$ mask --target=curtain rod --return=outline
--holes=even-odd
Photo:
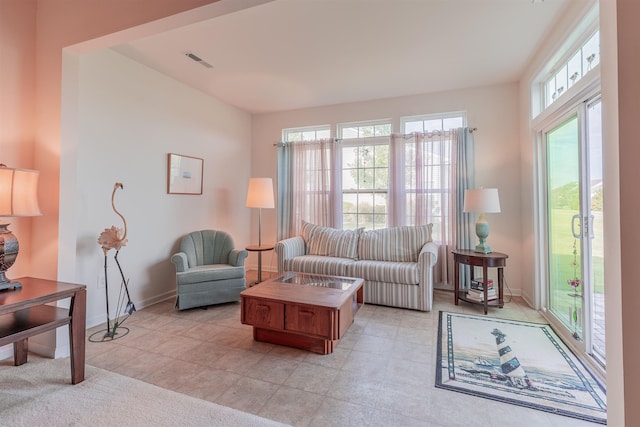
[[[315,142],[313,141],[280,141],[273,144],[274,147],[284,146],[287,144],[299,142]],[[344,139],[338,138],[327,138],[321,139],[316,141],[325,141],[340,142]],[[371,136],[373,137],[352,138],[355,139],[375,139],[382,138],[385,136]],[[470,133],[472,133],[478,130],[476,127],[469,127],[468,129]],[[437,130],[439,131],[427,132],[422,132],[428,134],[438,134],[443,131]],[[395,134],[403,137],[412,135],[412,133],[407,134]],[[444,133],[450,132],[452,130],[445,130]],[[413,133],[419,133],[418,131]]]

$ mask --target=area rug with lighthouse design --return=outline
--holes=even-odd
[[[436,387],[446,389],[598,423],[606,425],[606,392],[602,385],[560,339],[548,324],[532,323],[440,311],[438,339],[438,349],[436,379]]]

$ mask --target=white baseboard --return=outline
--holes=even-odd
[[[134,302],[137,311],[170,298],[175,298],[176,293],[175,289],[162,294],[156,295],[148,299],[144,300],[140,302]],[[106,323],[104,314],[92,316],[91,318],[87,317],[86,325],[87,329],[91,328],[98,325],[102,323]],[[109,320],[113,320],[114,316]]]
[[[29,351],[45,357],[54,358],[62,358],[70,356],[68,339],[56,340],[56,346],[52,347],[47,345],[43,345],[33,340],[29,340]],[[175,297],[175,290],[174,290],[153,297],[140,302],[135,303],[137,311],[170,298]],[[104,313],[103,315],[96,315],[91,317],[87,317],[86,324],[86,328],[88,329],[106,322]],[[0,348],[0,361],[13,356],[13,345],[10,344]],[[64,334],[67,334],[66,329]]]
[[[267,266],[263,265],[262,267],[262,271],[265,272],[277,272],[277,266]],[[257,271],[258,269],[257,263],[256,265],[250,264],[245,264],[245,268],[246,270],[250,270]]]

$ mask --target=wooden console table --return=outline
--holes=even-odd
[[[0,291],[0,347],[13,343],[14,355],[14,365],[18,366],[27,362],[28,346],[28,338],[32,336],[69,324],[70,355],[71,365],[71,381],[73,385],[84,381],[85,367],[86,307],[86,286],[82,285],[28,277],[24,277],[16,280],[22,283],[22,288],[11,290]],[[66,309],[46,304],[67,298],[71,298],[70,308]]]
[[[454,281],[455,305],[458,305],[459,299],[467,302],[484,305],[484,313],[487,314],[489,306],[496,306],[500,308],[504,307],[503,292],[503,284],[504,276],[503,269],[506,265],[506,260],[509,256],[503,253],[495,252],[486,254],[469,250],[452,250],[454,257]],[[498,299],[493,301],[488,301],[487,286],[483,286],[484,294],[483,302],[473,300],[466,297],[466,291],[460,291],[460,264],[471,265],[471,279],[474,280],[474,266],[482,267],[483,273],[483,277],[487,282],[488,278],[487,271],[489,267],[495,267],[498,271]]]

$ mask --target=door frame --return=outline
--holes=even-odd
[[[582,359],[599,374],[604,377],[605,373],[604,367],[591,355],[591,332],[584,335],[582,342],[575,340],[564,324],[548,309],[549,301],[548,288],[549,272],[547,268],[549,243],[546,226],[546,217],[548,209],[546,194],[547,183],[546,158],[546,133],[554,129],[577,114],[580,143],[579,154],[582,168],[585,164],[586,153],[584,149],[586,110],[588,105],[602,97],[599,77],[553,113],[544,115],[531,122],[532,140],[535,144],[534,149],[535,162],[534,173],[533,204],[534,208],[535,258],[534,274],[536,303],[540,312],[567,345],[578,355],[583,355]],[[591,293],[583,291],[584,297],[582,314],[583,328],[592,328],[592,314],[590,308],[593,303]],[[582,261],[581,265],[584,266],[585,246],[590,243],[580,239]],[[580,209],[583,214],[586,202],[581,193],[580,202]],[[583,174],[581,169],[581,180]]]

